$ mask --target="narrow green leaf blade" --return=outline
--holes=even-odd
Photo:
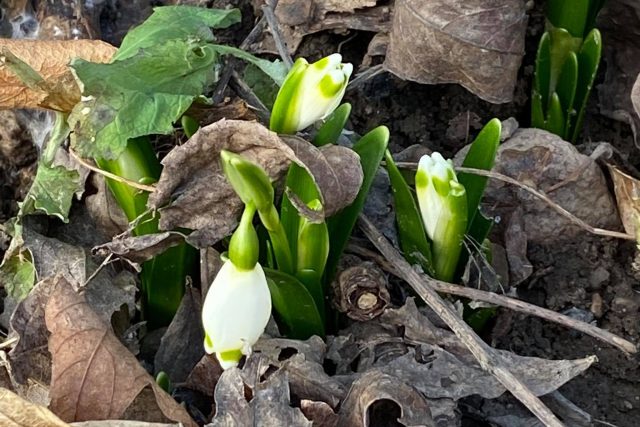
[[[479,169],[490,171],[494,165],[501,134],[501,122],[496,117],[487,123],[480,132],[472,143],[462,165],[464,167]],[[471,225],[478,209],[483,194],[488,180],[487,177],[462,172],[457,174],[458,181],[465,187],[468,207],[467,211],[468,215],[468,224]]]
[[[153,14],[139,26],[128,32],[113,60],[122,60],[136,55],[139,50],[157,46],[174,39],[198,39],[204,42],[212,42],[214,38],[210,28],[226,28],[241,21],[241,12],[237,9],[208,9],[200,7],[184,6],[167,6],[155,8]]]
[[[386,163],[394,198],[396,221],[398,229],[399,241],[402,250],[406,259],[413,265],[420,265],[426,273],[432,277],[435,275],[430,242],[428,241],[421,215],[410,188],[397,167],[388,149],[385,154]]]
[[[351,109],[351,104],[347,103],[344,103],[335,110],[320,128],[313,139],[313,144],[318,147],[329,144],[336,144],[343,130],[350,115]]]
[[[599,30],[593,29],[586,38],[578,55],[578,79],[574,104],[574,108],[576,116],[574,123],[570,131],[571,142],[575,143],[581,130],[586,106],[588,98],[595,80],[601,57],[602,47],[602,40]]]
[[[563,134],[561,135],[565,140],[569,140],[570,136],[569,134],[572,122],[575,121],[575,114],[573,108],[576,90],[578,75],[578,62],[577,55],[573,52],[568,52],[562,71],[559,78],[556,93],[557,93],[561,104],[564,108],[566,120],[565,121],[565,128]]]
[[[320,315],[311,295],[304,285],[291,276],[276,270],[269,269],[265,269],[272,300],[273,307],[279,319],[282,326],[286,329],[285,333],[289,338],[298,339],[306,339],[314,335],[324,337],[324,326]]]
[[[542,107],[542,115],[543,117],[548,104],[550,83],[551,79],[551,40],[549,32],[545,32],[540,40],[535,63],[534,86],[533,91],[535,100],[535,95],[539,96]],[[537,127],[542,127],[542,125],[533,125]],[[537,121],[532,120],[532,124]],[[544,121],[538,123],[543,123]]]
[[[560,101],[559,95],[555,91],[551,96],[549,106],[547,119],[545,129],[561,137],[564,135],[564,131],[566,123],[564,113],[564,109]]]
[[[360,191],[353,203],[329,219],[328,224],[330,240],[330,251],[325,270],[325,283],[330,283],[338,266],[339,259],[345,248],[353,228],[362,209],[381,161],[387,148],[389,137],[389,129],[385,126],[379,126],[365,135],[354,145],[353,150],[359,155],[364,177]]]
[[[572,36],[582,38],[585,32],[585,27],[588,19],[591,0],[548,0],[546,17],[555,27],[564,28],[570,32]]]

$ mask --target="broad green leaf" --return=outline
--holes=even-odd
[[[485,125],[471,145],[462,165],[463,167],[486,170],[489,171],[493,168],[501,134],[501,123],[499,119],[494,118]],[[468,210],[468,224],[470,227],[478,210],[487,183],[488,177],[467,173],[461,172],[457,174],[458,180],[465,188],[467,196]]]
[[[296,339],[306,339],[314,335],[324,337],[324,326],[320,315],[311,295],[304,285],[293,277],[279,271],[264,268],[271,295],[273,307],[280,321],[281,326],[284,326],[285,333],[289,338]]]
[[[412,265],[420,265],[426,273],[433,277],[435,276],[431,251],[431,246],[426,234],[420,212],[410,188],[397,167],[388,149],[385,153],[386,166],[388,170],[395,207],[396,223],[398,228],[399,242],[405,257]]]
[[[22,251],[5,260],[0,267],[0,281],[9,295],[13,298],[19,301],[27,297],[27,296],[35,284],[36,278],[36,272],[35,267],[30,258],[29,251]]]
[[[244,68],[243,79],[269,111],[272,109],[279,90],[278,84],[258,67],[252,64],[249,64]]]
[[[557,93],[553,92],[551,96],[545,125],[545,129],[554,134],[561,136],[563,135],[566,123],[564,113],[564,109],[560,101],[560,99]]]
[[[41,162],[38,167],[34,181],[24,201],[21,205],[20,214],[25,215],[39,211],[51,216],[55,216],[59,218],[64,222],[68,222],[68,215],[74,194],[78,191],[82,189],[79,174],[76,170],[69,170],[61,166],[48,166]]]
[[[72,62],[72,66],[83,87],[83,99],[73,110],[69,118],[69,123],[72,130],[71,142],[82,156],[115,159],[124,151],[128,139],[151,134],[165,134],[173,132],[173,125],[213,80],[214,76],[213,69],[218,57],[209,46],[199,46],[196,42],[174,40],[142,50],[133,57],[108,64],[96,64],[77,59]]]
[[[226,55],[228,54],[236,57],[256,66],[269,77],[279,86],[281,86],[288,72],[286,65],[281,61],[277,60],[272,62],[264,59],[259,58],[243,50],[230,46],[213,44],[215,45],[207,45],[216,52],[222,55]]]
[[[359,155],[363,173],[363,182],[360,190],[353,203],[329,219],[327,223],[329,229],[330,243],[330,251],[325,270],[325,283],[330,283],[333,279],[341,256],[346,246],[358,217],[363,207],[371,186],[387,147],[389,138],[389,129],[385,126],[379,126],[366,134],[353,146],[353,150]]]
[[[139,26],[128,32],[113,60],[122,60],[132,57],[137,54],[139,50],[155,47],[175,39],[190,40],[198,40],[202,42],[211,42],[215,39],[210,28],[226,28],[240,21],[241,15],[239,9],[208,9],[200,7],[182,6],[155,7],[153,14]]]
[[[570,140],[575,143],[581,130],[585,110],[589,95],[595,80],[601,57],[602,43],[601,34],[597,29],[593,29],[586,38],[582,47],[578,55],[578,80],[574,104],[574,109],[576,113],[576,117],[570,133]]]
[[[329,144],[336,144],[343,130],[350,115],[351,109],[351,104],[347,103],[343,103],[334,111],[320,128],[313,139],[313,144],[318,147]]]

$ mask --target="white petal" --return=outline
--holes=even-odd
[[[223,266],[211,285],[204,302],[202,316],[204,328],[213,345],[212,350],[216,352],[224,352],[234,350],[242,350],[245,355],[260,337],[266,327],[271,311],[271,299],[265,275],[260,265],[256,264],[254,270],[239,270],[229,259]]]

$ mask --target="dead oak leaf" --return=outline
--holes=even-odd
[[[0,60],[0,108],[6,109],[21,108],[43,108],[66,112],[70,111],[80,101],[81,93],[77,83],[68,65],[73,58],[81,58],[88,61],[104,63],[110,60],[116,48],[107,43],[97,40],[28,40],[0,39]],[[42,80],[36,84],[28,85],[13,71],[7,62],[11,62],[12,55],[25,63],[41,76]]]
[[[45,309],[45,321],[50,332],[49,349],[52,355],[52,379],[50,393],[51,401],[50,408],[64,421],[78,421],[122,418],[123,414],[136,398],[146,387],[150,387],[155,397],[155,402],[162,413],[168,420],[180,422],[187,426],[196,426],[186,411],[157,385],[154,380],[115,336],[108,325],[93,311],[82,296],[74,291],[72,286],[64,278],[52,293]]]
[[[458,83],[484,100],[494,103],[502,103],[512,101],[517,75],[524,52],[524,42],[527,23],[527,16],[524,3],[520,0],[434,0],[430,1],[412,0],[397,0],[395,4],[393,28],[390,33],[390,41],[384,66],[389,71],[403,79],[426,84]]]

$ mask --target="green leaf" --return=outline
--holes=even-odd
[[[271,295],[273,307],[279,318],[281,324],[284,328],[285,335],[293,339],[306,339],[314,335],[324,337],[324,326],[317,308],[311,295],[304,285],[292,276],[279,271],[264,268]]]
[[[365,135],[353,146],[353,150],[359,155],[363,173],[363,182],[360,190],[353,203],[329,219],[327,223],[330,237],[330,251],[325,270],[325,283],[330,283],[333,279],[341,256],[346,246],[351,233],[364,204],[387,147],[389,138],[389,129],[385,126],[379,126]]]
[[[542,36],[539,43],[535,64],[534,85],[533,85],[534,100],[538,94],[542,108],[542,116],[544,117],[548,103],[551,74],[551,40],[549,32],[545,32]],[[543,127],[544,120],[543,120],[533,126],[539,127]],[[539,120],[539,113],[536,120],[532,120],[532,124]]]
[[[385,153],[385,159],[394,198],[396,221],[398,229],[399,241],[402,250],[406,259],[413,265],[420,265],[426,273],[432,277],[435,276],[431,251],[431,246],[426,234],[421,216],[413,195],[409,186],[404,179],[400,171],[397,167],[388,149]]]
[[[574,104],[574,108],[576,116],[574,123],[570,131],[570,138],[571,142],[575,143],[581,130],[586,106],[591,89],[595,80],[601,57],[602,43],[601,35],[598,29],[593,29],[587,36],[581,49],[578,55],[578,80]]]
[[[256,66],[269,77],[279,86],[281,86],[288,72],[286,65],[281,61],[277,60],[272,62],[264,59],[259,58],[243,50],[234,47],[223,45],[209,45],[209,47],[219,54],[224,55],[230,54],[236,57]]]
[[[548,20],[552,23],[554,27],[566,29],[573,37],[583,38],[589,14],[590,4],[592,0],[549,0],[547,6],[547,11],[546,15]]]
[[[72,61],[72,66],[83,87],[83,100],[75,106],[68,120],[73,132],[70,140],[80,154],[86,157],[96,157],[115,159],[125,148],[128,139],[151,134],[165,134],[173,132],[173,125],[212,81],[214,77],[213,67],[217,60],[215,52],[207,46],[203,47],[192,41],[179,41],[175,40],[140,51],[133,57],[108,64],[97,64],[78,59]]]
[[[344,103],[334,110],[334,111],[320,128],[313,139],[313,144],[318,147],[329,144],[336,144],[343,130],[350,115],[351,109],[351,104],[347,103]]]
[[[8,294],[13,298],[20,301],[27,297],[29,293],[35,284],[36,278],[36,272],[35,267],[30,258],[29,251],[23,251],[12,256],[4,261],[0,267],[0,283],[2,283]]]
[[[41,162],[38,167],[34,181],[23,203],[21,204],[20,215],[26,215],[34,212],[39,211],[51,216],[55,216],[59,218],[64,222],[68,222],[68,216],[74,194],[78,191],[82,189],[79,173],[75,170],[69,170],[61,166],[48,166]]]
[[[272,109],[279,90],[278,84],[258,67],[252,64],[249,64],[244,68],[243,79],[269,111]]]
[[[553,92],[551,96],[549,105],[547,119],[545,125],[545,129],[552,133],[562,137],[564,135],[564,131],[566,124],[564,113],[564,109],[560,101],[560,99],[557,93]]]
[[[559,79],[556,92],[558,95],[560,102],[564,109],[566,119],[565,122],[565,128],[561,136],[564,140],[569,140],[569,134],[572,123],[575,122],[575,114],[573,108],[576,91],[577,80],[578,76],[578,62],[577,55],[573,52],[569,52],[566,59],[561,73]]]
[[[185,41],[189,39],[205,42],[211,42],[215,39],[210,28],[226,28],[240,21],[241,15],[239,9],[208,9],[200,7],[182,6],[155,7],[153,14],[139,26],[128,32],[113,60],[122,60],[132,57],[137,54],[139,50],[158,46],[172,40],[181,39]]]
[[[501,134],[501,123],[499,119],[494,118],[485,125],[471,145],[462,165],[463,167],[486,170],[489,171],[493,168]],[[465,188],[467,196],[468,210],[468,225],[471,225],[480,205],[481,199],[487,183],[488,178],[483,176],[462,172],[457,174],[458,180]]]

